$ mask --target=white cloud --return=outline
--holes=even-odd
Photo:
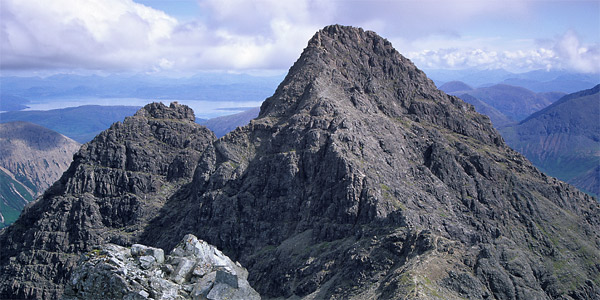
[[[159,72],[163,70],[194,71],[216,69],[224,70],[287,69],[296,59],[314,32],[325,25],[336,23],[358,26],[373,30],[390,39],[398,49],[423,67],[453,68],[474,67],[534,68],[565,67],[579,70],[598,71],[598,46],[582,45],[575,33],[569,33],[554,41],[553,45],[534,45],[533,40],[513,41],[492,37],[484,39],[461,36],[460,29],[488,16],[525,16],[535,0],[447,0],[399,1],[377,0],[330,1],[320,0],[197,0],[200,13],[195,20],[182,22],[163,12],[128,0],[2,0],[0,27],[1,57],[0,67],[4,70],[73,68],[90,70]]]
[[[471,68],[496,69],[500,68],[512,71],[523,71],[539,69],[565,69],[578,72],[589,73],[600,73],[600,52],[597,46],[582,45],[574,31],[569,31],[563,35],[558,37],[551,41],[545,41],[542,45],[533,41],[520,41],[522,50],[504,50],[496,48],[477,48],[475,44],[481,44],[479,40],[469,41],[463,40],[460,48],[442,48],[407,52],[406,55],[420,67],[430,69],[460,69]],[[509,40],[503,40],[499,45],[514,43]],[[443,45],[444,43],[437,41],[437,45]]]
[[[2,3],[1,33],[2,37],[2,68],[51,68],[55,67],[106,68],[116,69],[138,67],[158,62],[157,53],[161,51],[157,45],[169,38],[178,21],[164,13],[136,3],[130,0],[95,0],[77,1],[59,0],[47,1],[25,0],[7,0]]]
[[[558,39],[553,48],[554,51],[562,67],[569,68],[583,72],[595,73],[600,72],[600,49],[596,46],[590,46],[582,45],[577,34],[573,31],[569,31]]]

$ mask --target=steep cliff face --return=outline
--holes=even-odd
[[[372,32],[337,25],[324,28],[314,36],[273,96],[264,101],[258,118],[212,143],[210,138],[192,153],[199,156],[198,164],[187,164],[185,158],[175,159],[181,151],[178,135],[185,133],[186,141],[196,142],[203,131],[192,133],[176,126],[190,122],[163,120],[175,129],[166,134],[151,125],[158,116],[146,117],[144,111],[107,131],[80,152],[69,171],[42,200],[29,208],[15,225],[0,233],[1,295],[59,295],[64,276],[53,282],[52,276],[71,269],[73,254],[90,250],[93,245],[108,241],[122,245],[140,241],[149,246],[170,249],[186,234],[191,233],[223,250],[225,254],[248,268],[250,284],[265,298],[350,299],[492,299],[589,299],[600,296],[600,206],[594,199],[538,171],[522,156],[506,146],[487,118],[475,112],[472,106],[442,92],[408,60],[395,51],[389,42]],[[174,151],[161,150],[165,163],[157,151],[144,153],[152,144],[144,144],[148,138],[160,145],[167,141]],[[26,283],[34,279],[47,284],[38,290]],[[137,151],[128,150],[128,139],[134,139]],[[136,136],[147,124],[152,134]],[[193,175],[192,179],[170,175],[184,173]],[[145,158],[158,154],[157,163]],[[102,161],[98,167],[84,161]],[[121,126],[132,128],[120,134]],[[177,106],[165,112],[184,109]]]
[[[202,150],[215,139],[214,134],[204,127],[194,123],[194,114],[190,108],[175,104],[168,107],[158,103],[148,105],[121,123],[116,123],[89,143],[82,146],[74,157],[74,161],[59,181],[47,190],[43,197],[26,208],[16,223],[0,232],[0,299],[57,298],[62,292],[63,286],[80,253],[91,250],[93,246],[109,242],[121,244],[130,244],[135,241],[146,223],[156,214],[167,198],[190,180]]]
[[[350,27],[329,26],[315,35],[276,92],[263,103],[258,119],[218,140],[205,151],[196,170],[189,195],[170,199],[144,235],[144,239],[161,247],[171,248],[183,233],[191,232],[223,249],[249,269],[251,282],[264,297],[350,298],[361,299],[376,298],[481,299],[490,297],[500,299],[591,298],[599,296],[600,224],[598,202],[572,187],[540,173],[522,156],[506,146],[487,118],[475,112],[473,107],[436,89],[433,83],[407,59],[394,50],[389,42],[373,33]]]

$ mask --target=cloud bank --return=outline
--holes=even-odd
[[[503,69],[517,71],[522,71],[542,69],[548,70],[557,69],[563,69],[586,73],[600,73],[600,49],[598,45],[592,46],[582,45],[575,31],[569,31],[562,35],[552,40],[541,43],[532,41],[532,47],[525,50],[508,50],[472,47],[456,48],[446,48],[409,52],[405,55],[422,68],[437,69],[463,69],[470,68],[493,69]]]
[[[569,31],[558,37],[541,42],[532,39],[519,49],[509,49],[505,45],[515,41],[503,37],[502,43],[488,44],[483,41],[462,36],[462,32],[491,16],[503,16],[502,21],[526,17],[536,2],[531,0],[485,1],[452,0],[446,1],[367,1],[271,0],[198,0],[199,15],[192,20],[183,22],[165,12],[128,0],[52,0],[2,0],[0,14],[1,70],[38,70],[67,69],[144,72],[218,70],[286,69],[293,63],[315,31],[326,25],[336,23],[358,26],[376,31],[391,40],[397,48],[422,68],[465,68],[470,67],[520,69],[568,69],[585,72],[600,72],[599,48],[597,44],[585,45],[575,31]]]

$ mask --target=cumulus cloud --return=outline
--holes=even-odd
[[[69,67],[94,68],[132,68],[160,61],[160,49],[156,46],[168,39],[177,24],[177,20],[164,13],[136,3],[130,0],[97,0],[75,1],[62,0],[44,1],[28,0],[22,1],[8,0],[3,2],[1,27],[2,43],[2,58],[1,65],[2,69]]]
[[[467,68],[504,69],[517,72],[540,69],[555,69],[559,70],[563,69],[586,73],[600,73],[600,53],[598,46],[588,45],[583,45],[574,31],[569,31],[551,41],[544,41],[543,45],[534,42],[523,50],[506,50],[490,48],[463,47],[459,48],[442,48],[409,52],[405,54],[420,67],[432,69],[463,69]]]
[[[507,50],[502,47],[489,47],[475,46],[459,34],[461,28],[491,15],[524,16],[533,0],[447,0],[398,1],[378,0],[329,1],[321,0],[197,0],[199,15],[194,19],[182,21],[159,10],[128,0],[52,0],[3,0],[0,12],[1,69],[6,70],[33,69],[70,69],[155,72],[170,70],[186,71],[211,70],[287,69],[298,56],[314,32],[325,25],[337,23],[364,27],[390,38],[397,48],[423,67],[451,68],[472,67],[498,67],[515,66],[526,68],[570,67],[574,69],[593,71],[598,69],[598,47],[581,44],[576,34],[569,33],[555,40],[553,45]],[[490,41],[479,41],[479,45],[487,45]],[[442,35],[442,40],[427,39]]]
[[[554,45],[553,50],[557,59],[556,64],[564,68],[568,68],[583,72],[592,73],[596,73],[600,72],[600,50],[598,46],[599,45],[591,46],[582,45],[578,36],[574,31],[569,31],[558,39]]]

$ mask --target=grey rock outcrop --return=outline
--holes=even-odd
[[[11,226],[0,232],[0,299],[59,299],[66,282],[81,253],[89,252],[94,246],[106,243],[129,245],[137,242],[147,223],[156,215],[167,200],[183,186],[189,183],[202,152],[215,138],[214,134],[204,127],[195,123],[193,111],[188,107],[174,103],[169,106],[158,103],[152,103],[139,110],[135,115],[115,124],[82,147],[74,156],[74,160],[59,180],[45,192],[42,197],[25,208],[19,219]]]
[[[158,300],[177,299],[207,299],[211,300],[232,299],[259,300],[260,296],[247,282],[248,272],[239,263],[235,263],[217,249],[192,235],[186,235],[180,243],[165,257],[163,250],[139,244],[135,244],[128,248],[112,244],[103,245],[83,255],[78,267],[74,270],[65,290],[64,300],[89,299],[154,299]]]

